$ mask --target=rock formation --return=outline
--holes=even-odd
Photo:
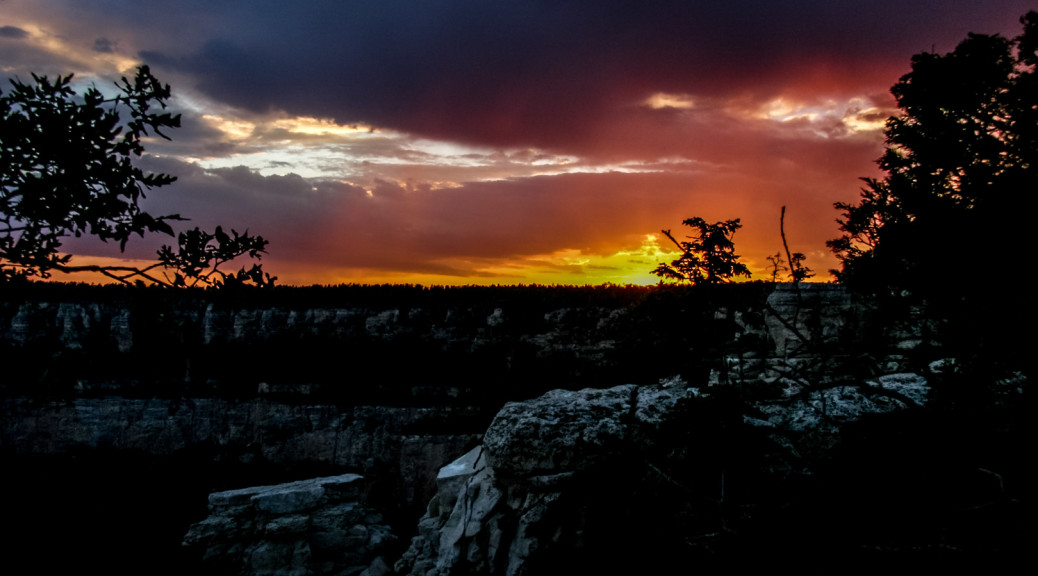
[[[836,289],[780,290],[770,297],[764,327],[744,325],[743,336],[758,330],[775,346],[769,354],[745,353],[726,357],[705,387],[691,387],[678,377],[647,386],[627,385],[607,389],[555,390],[531,401],[506,403],[485,433],[482,444],[439,471],[439,490],[419,523],[417,535],[395,567],[398,573],[419,576],[486,574],[514,576],[571,570],[585,572],[662,573],[677,563],[694,562],[702,568],[745,565],[812,540],[829,550],[814,553],[816,559],[862,553],[856,542],[843,542],[809,519],[821,505],[843,506],[845,498],[853,499],[856,486],[850,482],[829,501],[829,492],[811,488],[819,475],[831,474],[832,461],[847,437],[862,433],[878,418],[911,413],[928,404],[929,385],[924,375],[892,372],[861,380],[832,370],[846,358],[823,357],[821,344],[839,340],[855,325],[854,310]],[[881,474],[913,473],[896,467]],[[905,477],[906,489],[916,480]]]
[[[695,404],[709,402],[709,392],[688,387],[678,380],[653,386],[621,386],[604,390],[552,391],[535,400],[505,405],[488,429],[481,445],[439,471],[439,489],[419,523],[419,533],[396,566],[397,572],[421,576],[444,576],[452,574],[498,574],[512,576],[541,573],[550,566],[636,565],[649,572],[666,567],[667,560],[695,552],[695,543],[672,548],[665,557],[629,546],[647,535],[631,534],[633,530],[659,535],[693,520],[679,501],[671,502],[672,512],[637,510],[641,506],[667,506],[657,492],[661,489],[694,499],[724,498],[700,492],[693,475],[680,471],[687,467],[712,465],[672,435],[676,428],[690,425],[680,420],[696,413]],[[927,382],[916,375],[900,375],[866,387],[864,391],[830,389],[808,398],[767,405],[769,421],[746,418],[748,424],[768,429],[762,437],[772,436],[769,458],[792,461],[804,451],[805,431],[816,431],[833,418],[847,424],[868,415],[903,410],[925,400]],[[877,402],[869,399],[869,392],[892,392],[899,398]],[[709,540],[710,534],[687,534]]]
[[[363,478],[355,473],[338,476],[214,493],[209,496],[209,517],[191,527],[184,540],[184,545],[199,551],[206,573],[260,576],[308,576],[358,574],[365,576],[379,576],[386,573],[388,565],[383,555],[390,551],[395,538],[379,513],[366,506],[364,501]]]
[[[243,465],[304,466],[356,471],[372,477],[378,476],[383,483],[382,490],[402,506],[425,503],[433,489],[432,479],[441,465],[478,440],[477,433],[443,433],[436,429],[449,412],[460,421],[473,416],[464,407],[438,408],[363,406],[348,408],[326,405],[288,405],[265,400],[238,402],[211,398],[177,399],[84,398],[69,402],[37,402],[25,399],[0,400],[0,448],[20,455],[57,455],[98,448],[167,457],[192,451]]]
[[[480,302],[411,290],[418,300],[295,305],[193,301],[75,302],[0,302],[0,358],[15,371],[0,386],[0,449],[9,461],[35,463],[35,457],[133,454],[190,464],[200,458],[257,468],[276,463],[285,474],[239,491],[248,474],[197,480],[211,495],[209,517],[192,528],[184,541],[218,573],[415,574],[659,573],[676,563],[734,568],[776,557],[898,560],[908,550],[937,555],[966,548],[994,554],[1008,546],[1020,551],[1026,532],[1010,522],[1022,508],[1008,479],[1020,448],[1019,412],[1003,427],[989,426],[1018,405],[1027,384],[1022,378],[987,387],[980,422],[941,420],[931,408],[956,381],[957,365],[906,318],[896,332],[872,333],[867,311],[837,286],[738,286],[699,300],[686,291],[584,292],[486,292]],[[310,471],[321,478],[281,485]],[[32,474],[9,493],[32,486]],[[1010,544],[983,539],[1004,534]],[[412,529],[422,503],[426,513]],[[957,461],[967,451],[970,466]]]

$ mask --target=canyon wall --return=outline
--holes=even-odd
[[[918,415],[932,402],[933,384],[956,369],[909,316],[893,330],[879,331],[869,319],[874,312],[834,285],[749,285],[695,291],[673,288],[510,288],[434,290],[404,287],[345,288],[235,297],[148,291],[69,291],[23,295],[0,302],[0,355],[8,373],[0,383],[0,454],[8,463],[14,520],[38,525],[17,543],[28,547],[75,546],[76,540],[34,542],[51,526],[34,507],[48,497],[57,516],[86,496],[55,498],[62,473],[79,474],[74,462],[132,462],[88,486],[118,501],[117,480],[144,468],[156,491],[191,504],[178,511],[174,528],[189,544],[191,562],[234,557],[243,573],[260,573],[281,560],[314,573],[333,573],[340,561],[325,554],[328,534],[350,538],[367,551],[358,565],[372,574],[532,574],[545,565],[610,563],[601,552],[627,545],[649,551],[613,558],[631,570],[678,557],[728,561],[750,550],[777,552],[795,541],[765,536],[785,523],[846,552],[899,546],[837,521],[852,545],[815,528],[825,498],[865,515],[917,506],[886,487],[862,500],[863,484],[848,471],[885,482],[901,474],[905,493],[919,497],[921,485],[944,473],[947,486],[983,485],[969,493],[987,505],[1007,497],[984,481],[991,475],[955,465]],[[323,500],[284,519],[263,516],[255,507],[267,487],[294,481],[302,494],[318,493],[307,478],[330,478],[349,473],[362,475],[363,488],[349,501]],[[132,573],[154,550],[114,567],[108,555],[85,558],[103,542],[87,536],[75,565],[106,562],[109,573]],[[945,524],[934,521],[913,544],[937,551]],[[344,507],[368,511],[334,522],[326,511]],[[1010,380],[999,388],[1011,400],[1025,385]],[[220,530],[240,525],[245,514],[256,531]],[[376,547],[359,534],[382,534]],[[883,438],[863,448],[859,437]],[[871,447],[895,456],[879,459]],[[856,508],[855,497],[874,509]]]

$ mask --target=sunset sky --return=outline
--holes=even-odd
[[[6,78],[75,73],[76,84],[112,91],[114,81],[144,63],[174,91],[173,107],[184,116],[171,141],[149,141],[142,167],[179,176],[176,184],[150,192],[145,206],[154,213],[181,213],[195,226],[245,229],[271,240],[263,266],[283,284],[383,283],[456,284],[545,284],[656,283],[651,269],[674,256],[660,229],[683,233],[681,220],[698,215],[710,221],[742,218],[735,247],[757,278],[766,278],[767,256],[780,250],[779,215],[784,204],[790,250],[804,252],[821,281],[836,263],[824,243],[838,234],[833,203],[857,198],[862,176],[877,176],[884,118],[895,112],[889,91],[919,51],[950,52],[969,32],[1018,35],[1020,16],[1036,6],[1012,0],[878,1],[455,1],[17,0],[0,0],[0,90],[8,90]],[[70,252],[94,258],[120,256],[116,247],[80,240],[66,244]],[[156,246],[169,238],[131,242],[122,258],[152,258]]]

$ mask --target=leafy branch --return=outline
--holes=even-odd
[[[169,140],[165,130],[180,127],[180,114],[165,113],[171,94],[169,86],[158,81],[147,66],[141,66],[132,80],[122,77],[117,97],[106,98],[94,86],[77,95],[71,86],[72,75],[58,76],[54,81],[34,73],[32,84],[11,79],[12,90],[0,94],[0,280],[52,277],[52,272],[70,273],[95,272],[122,283],[147,282],[171,286],[222,285],[233,283],[268,285],[274,281],[257,266],[230,275],[218,268],[240,255],[258,259],[268,245],[265,239],[235,232],[228,236],[219,226],[213,234],[196,229],[179,235],[177,250],[163,245],[157,263],[143,267],[87,265],[72,265],[72,255],[62,252],[64,238],[92,235],[103,242],[116,241],[122,253],[131,237],[154,233],[175,236],[171,223],[186,220],[178,214],[152,215],[139,206],[147,191],[174,183],[177,177],[166,174],[145,172],[133,164],[144,152],[143,139],[153,134]]]

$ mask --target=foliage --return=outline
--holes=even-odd
[[[143,172],[133,161],[144,152],[143,140],[152,135],[168,139],[164,130],[180,126],[180,116],[163,111],[170,96],[169,86],[161,84],[145,65],[140,67],[132,81],[123,76],[115,98],[107,98],[94,86],[77,95],[70,85],[71,75],[52,80],[34,74],[31,85],[12,78],[13,89],[0,95],[0,280],[32,277],[49,278],[52,273],[96,272],[121,282],[142,281],[170,285],[269,284],[274,280],[257,266],[228,275],[217,267],[242,254],[258,259],[265,251],[267,240],[247,233],[227,236],[218,227],[214,235],[198,230],[180,234],[177,250],[163,245],[156,263],[143,268],[124,266],[72,265],[72,255],[61,252],[64,238],[92,235],[104,242],[117,241],[122,252],[131,236],[158,233],[173,236],[172,222],[185,220],[178,214],[154,216],[140,207],[145,191],[171,184],[177,179],[169,174]],[[169,270],[173,273],[155,274],[156,269]]]
[[[971,34],[949,54],[924,53],[913,56],[911,70],[891,89],[901,112],[887,121],[886,150],[877,163],[887,173],[883,179],[866,178],[858,203],[836,203],[843,214],[838,222],[843,235],[827,243],[841,261],[842,269],[833,271],[839,281],[877,291],[910,291],[923,296],[941,289],[934,282],[947,280],[963,287],[992,280],[992,276],[1011,273],[1018,268],[1035,206],[1035,193],[1038,187],[1038,84],[1033,66],[1038,62],[1038,13],[1032,12],[1022,18],[1025,34],[1011,41],[998,35]]]
[[[777,252],[773,255],[769,255],[765,258],[769,261],[770,265],[771,282],[773,283],[778,282],[780,274],[789,270],[780,252]]]
[[[1038,187],[1038,13],[1032,11],[1022,18],[1023,34],[1011,40],[998,35],[969,34],[950,54],[921,53],[913,57],[910,71],[891,88],[901,112],[887,121],[885,154],[877,162],[886,174],[882,179],[866,178],[858,203],[836,203],[842,237],[827,242],[842,264],[833,274],[852,289],[880,297],[880,308],[893,323],[909,321],[925,330],[922,341],[945,348],[940,354],[954,356],[974,374],[996,369],[1034,371],[1026,339],[1017,336],[1034,324],[1032,297],[1025,283],[1017,279],[1029,251]]]
[[[790,265],[790,278],[793,283],[798,283],[808,279],[815,275],[812,269],[808,267],[804,264],[806,257],[802,252],[795,252],[791,254]]]
[[[786,265],[786,260],[782,257],[781,252],[777,252],[773,255],[770,255],[765,258],[769,261],[770,282],[774,283],[779,281],[780,275],[787,274],[791,282],[798,283],[815,276],[813,270],[805,265],[806,255],[800,252],[793,252],[790,256],[791,267]]]
[[[663,263],[653,270],[654,274],[662,278],[688,282],[694,285],[703,285],[727,283],[735,276],[751,276],[748,268],[739,261],[739,256],[734,253],[734,245],[732,239],[736,230],[741,227],[739,219],[721,221],[711,224],[698,216],[684,220],[683,224],[692,228],[696,231],[694,236],[687,236],[688,240],[679,242],[668,229],[662,231],[682,252],[681,256],[669,264]]]
[[[227,274],[217,270],[220,265],[244,254],[252,258],[259,258],[266,243],[260,237],[253,238],[232,229],[231,235],[226,234],[221,227],[217,226],[214,233],[208,233],[198,228],[178,234],[179,249],[175,252],[170,246],[163,246],[159,252],[159,259],[165,266],[175,269],[173,284],[177,286],[185,286],[188,282],[221,285],[238,285],[250,283],[264,285],[272,282],[269,275],[265,277],[260,266],[255,263],[250,270],[243,269],[233,274]]]

